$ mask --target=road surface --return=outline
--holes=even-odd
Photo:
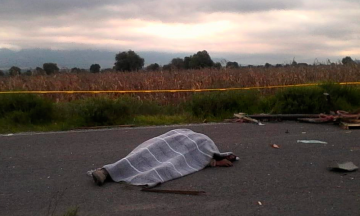
[[[181,126],[130,128],[49,133],[35,133],[17,134],[10,136],[0,135],[0,172],[1,176],[0,193],[0,215],[52,215],[62,215],[68,208],[79,206],[79,215],[267,215],[360,215],[360,172],[338,173],[328,171],[326,166],[333,161],[351,161],[360,166],[360,130],[343,130],[334,125],[319,125],[290,122],[270,123],[263,126],[252,124],[210,124]],[[232,168],[208,168],[196,173],[161,185],[158,189],[191,190],[206,191],[206,195],[198,196],[163,194],[143,192],[137,187],[116,183],[110,183],[100,187],[96,186],[86,174],[87,171],[118,160],[125,156],[139,144],[146,140],[176,128],[188,128],[207,135],[215,141],[221,151],[232,151],[241,158]],[[328,144],[304,144],[296,142],[303,139],[319,140],[328,142]],[[270,143],[279,145],[280,149],[271,148]]]

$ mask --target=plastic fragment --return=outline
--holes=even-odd
[[[329,144],[327,142],[316,140],[297,140],[298,143],[304,143],[319,144]]]
[[[345,162],[343,163],[335,163],[329,167],[331,171],[336,171],[345,172],[343,171],[351,172],[355,171],[359,168],[352,162]]]

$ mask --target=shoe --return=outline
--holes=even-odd
[[[99,169],[101,170],[97,170],[92,173],[92,178],[93,176],[94,181],[98,186],[102,186],[105,182],[105,180],[106,180],[108,176],[108,172],[104,169]]]

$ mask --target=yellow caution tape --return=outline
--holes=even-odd
[[[190,89],[184,90],[180,89],[168,90],[115,90],[93,91],[4,91],[0,92],[0,94],[90,94],[111,93],[118,93],[122,94],[131,93],[166,93],[189,92],[200,92],[221,91],[244,90],[268,89],[284,88],[295,87],[304,87],[315,86],[324,85],[322,84],[317,83],[313,83],[311,84],[306,84],[284,85],[269,86],[259,87],[250,87],[230,88],[208,89]],[[343,82],[337,84],[341,85],[360,85],[360,82]]]

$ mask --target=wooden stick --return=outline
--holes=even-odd
[[[266,114],[262,115],[248,115],[248,117],[255,119],[274,119],[291,120],[296,120],[299,118],[319,118],[319,114]]]

